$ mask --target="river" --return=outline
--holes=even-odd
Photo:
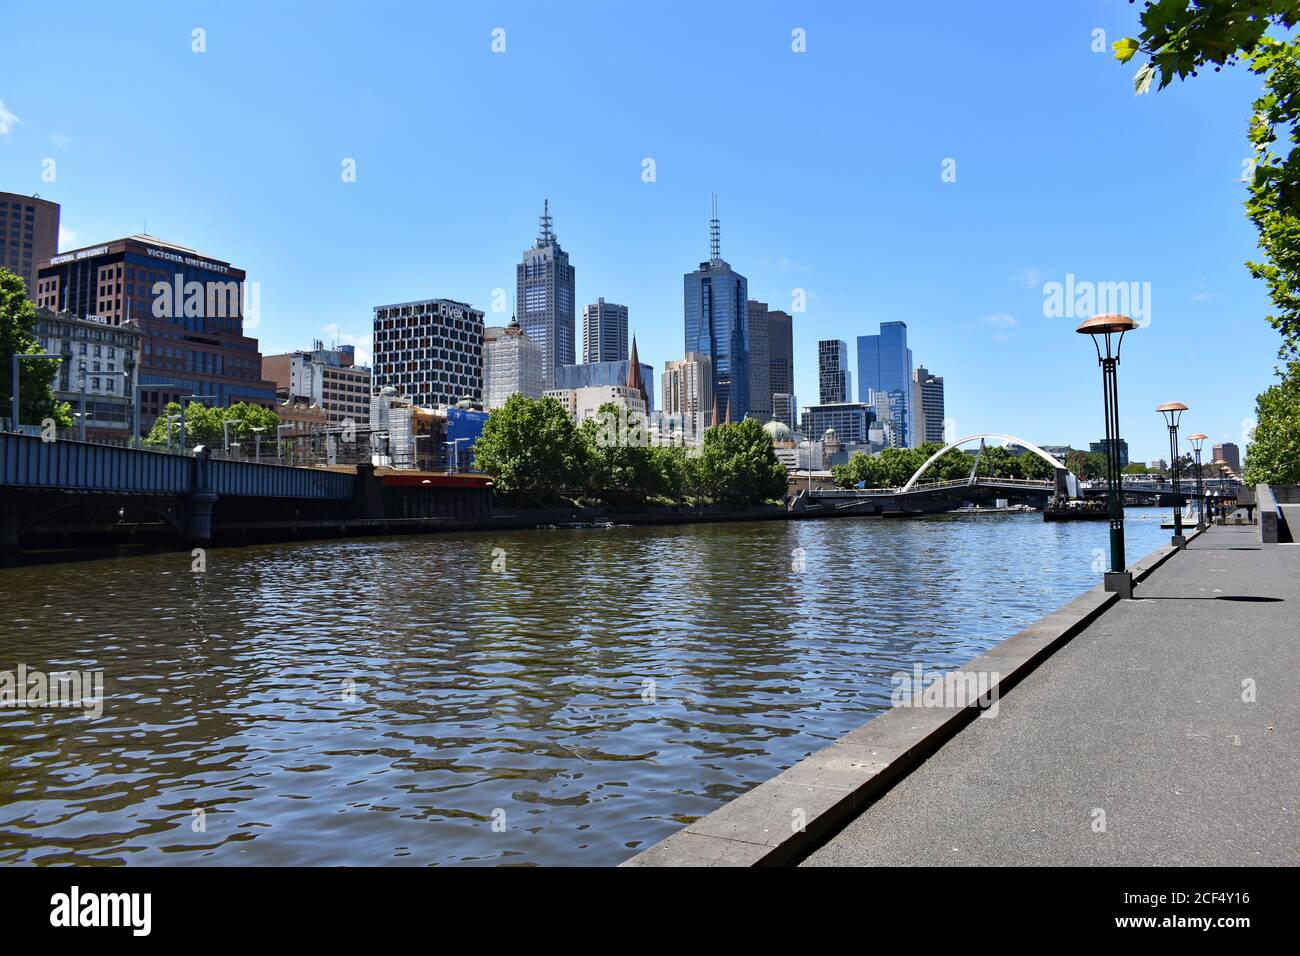
[[[888,707],[892,672],[956,667],[1100,581],[1106,522],[1047,524],[1036,513],[887,520],[859,519],[467,534],[333,541],[210,550],[199,574],[188,552],[0,570],[6,622],[0,641],[0,670],[103,670],[105,699],[99,718],[74,709],[0,708],[0,863],[290,865],[615,864],[772,776]],[[1127,530],[1130,563],[1168,540],[1153,509],[1130,509]]]

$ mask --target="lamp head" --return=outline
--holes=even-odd
[[[1184,411],[1188,410],[1188,406],[1179,402],[1168,402],[1157,407],[1156,411],[1162,414],[1169,428],[1177,428],[1181,415]]]
[[[1131,317],[1120,314],[1103,314],[1093,316],[1085,320],[1077,328],[1075,332],[1092,336],[1100,360],[1113,357],[1118,362],[1123,334],[1139,326]],[[1119,336],[1113,341],[1114,352],[1112,356],[1112,336]]]
[[[1188,440],[1192,445],[1195,450],[1199,452],[1201,450],[1203,442],[1209,438],[1206,434],[1196,433],[1188,436]]]

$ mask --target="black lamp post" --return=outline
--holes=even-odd
[[[1186,547],[1182,527],[1182,503],[1177,433],[1181,414],[1189,408],[1181,402],[1170,402],[1160,405],[1156,410],[1164,417],[1169,431],[1171,454],[1171,475],[1174,499],[1174,533],[1171,539],[1171,544],[1178,548]]]
[[[1126,567],[1121,468],[1119,458],[1119,425],[1117,383],[1117,368],[1124,334],[1138,326],[1129,316],[1111,314],[1095,316],[1084,321],[1075,331],[1092,336],[1103,375],[1105,426],[1105,451],[1108,492],[1110,548],[1110,569],[1104,576],[1105,590],[1119,592],[1122,598],[1132,598],[1133,577]]]
[[[1196,471],[1196,493],[1198,515],[1197,530],[1204,530],[1206,526],[1206,504],[1204,490],[1201,457],[1203,444],[1208,438],[1206,434],[1197,433],[1189,436],[1188,439],[1193,448]]]

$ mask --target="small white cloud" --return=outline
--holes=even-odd
[[[1035,268],[1027,267],[1019,270],[1016,276],[1016,280],[1021,284],[1030,288],[1036,288],[1042,285],[1045,274],[1042,270]]]
[[[1189,302],[1196,303],[1227,298],[1221,293],[1209,291],[1201,291],[1194,294],[1189,298]]]
[[[985,316],[980,319],[980,323],[990,326],[1002,328],[1011,327],[1017,325],[1016,320],[1012,315],[1005,313],[998,313]]]
[[[74,230],[65,226],[60,225],[59,232],[58,242],[60,250],[71,246],[77,241],[78,233]]]
[[[55,146],[61,148],[66,147],[70,142],[70,137],[64,134],[59,133],[55,133],[50,136],[51,143]]]
[[[0,100],[0,135],[7,135],[10,131],[13,125],[22,122],[16,115],[6,108],[3,100]]]
[[[982,330],[989,333],[995,341],[1005,341],[1013,338],[1016,334],[1013,330],[1017,323],[1016,319],[1008,313],[997,313],[981,317],[973,323],[968,323],[968,327],[972,326],[978,330]]]

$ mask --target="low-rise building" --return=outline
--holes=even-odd
[[[622,385],[611,385],[572,389],[549,389],[544,392],[544,397],[554,398],[559,402],[577,425],[588,419],[596,417],[601,406],[607,403],[612,403],[626,408],[629,413],[647,417],[647,410],[645,400],[637,389]]]
[[[138,393],[135,387],[138,379],[142,333],[138,322],[130,321],[115,326],[99,316],[83,316],[37,308],[36,332],[43,351],[64,356],[53,381],[56,401],[70,403],[74,416],[80,416],[84,402],[86,439],[96,441],[127,441],[132,433]],[[153,421],[141,422],[141,428],[147,432]],[[80,431],[79,420],[74,427]]]
[[[285,390],[294,398],[303,398],[322,409],[329,424],[340,425],[349,421],[357,425],[368,424],[371,393],[371,369],[355,364],[355,351],[353,345],[327,349],[318,339],[311,350],[263,356],[263,375],[277,384],[277,391]]]

